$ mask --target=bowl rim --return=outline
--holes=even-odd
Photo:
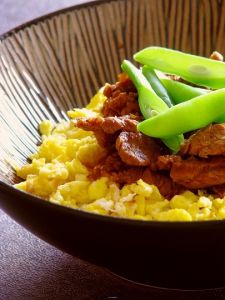
[[[42,15],[33,19],[31,19],[16,26],[7,31],[0,34],[0,41],[3,41],[14,34],[19,32],[20,30],[24,30],[24,29],[33,25],[37,25],[40,22],[44,21],[45,19],[49,19],[59,15],[64,14],[73,10],[78,10],[83,8],[87,8],[97,6],[108,3],[109,4],[113,2],[118,2],[118,0],[94,0],[90,0],[87,2],[73,5],[63,8],[57,10],[53,10],[53,11]],[[127,1],[131,1],[129,0],[119,0],[124,2]]]
[[[0,191],[9,193],[15,196],[21,197],[25,197],[27,200],[31,201],[36,205],[42,204],[55,209],[61,210],[67,213],[74,214],[72,215],[90,219],[94,221],[99,221],[124,225],[130,225],[142,227],[169,228],[191,228],[196,226],[203,228],[207,227],[210,225],[216,226],[225,225],[225,219],[217,220],[188,221],[167,221],[145,220],[141,220],[126,218],[104,215],[99,214],[85,211],[68,207],[55,203],[48,201],[43,200],[43,198],[33,195],[18,189],[14,186],[0,180]],[[39,23],[47,19],[53,18],[55,16],[69,12],[72,10],[77,10],[90,7],[99,6],[103,4],[109,4],[114,2],[118,2],[118,0],[94,0],[64,8],[57,10],[51,12],[25,22],[5,32],[0,35],[0,42],[26,28]],[[125,2],[130,0],[121,0]]]

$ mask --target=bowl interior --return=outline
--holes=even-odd
[[[83,107],[101,86],[108,82],[115,82],[123,58],[132,59],[132,54],[149,45],[159,45],[207,56],[214,50],[225,53],[225,1],[215,0],[113,0],[93,2],[50,15],[34,21],[10,32],[0,37],[0,203],[2,208],[17,221],[43,239],[64,250],[77,256],[108,268],[127,277],[144,282],[159,283],[165,286],[196,286],[200,287],[224,285],[225,262],[224,257],[225,246],[221,238],[225,229],[225,221],[218,221],[197,223],[159,222],[143,222],[132,220],[106,217],[74,210],[43,201],[14,189],[9,186],[20,180],[14,175],[13,165],[24,164],[40,142],[38,124],[45,119],[57,121],[67,118],[66,111],[75,107]],[[133,252],[139,258],[134,261]],[[149,259],[149,252],[154,259]],[[180,277],[179,284],[176,277]]]
[[[0,48],[0,136],[1,140],[0,151],[0,180],[13,185],[18,179],[14,174],[13,164],[23,164],[29,155],[34,152],[40,140],[38,126],[41,120],[50,119],[57,121],[61,119],[67,119],[66,111],[74,107],[81,107],[85,105],[96,91],[107,82],[115,82],[117,75],[121,72],[120,67],[121,61],[125,58],[131,59],[133,54],[141,48],[151,45],[158,45],[186,51],[207,56],[215,49],[223,53],[225,48],[224,40],[225,36],[225,2],[212,0],[187,1],[171,0],[120,0],[116,1],[107,1],[93,2],[89,5],[83,5],[62,11],[32,22],[1,37]]]

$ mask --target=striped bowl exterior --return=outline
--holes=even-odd
[[[34,152],[40,140],[38,129],[38,124],[45,119],[51,119],[55,121],[67,118],[65,111],[72,108],[84,106],[95,92],[106,82],[114,82],[120,70],[121,61],[125,58],[131,59],[133,54],[142,48],[151,45],[159,45],[208,56],[215,49],[224,54],[225,46],[225,1],[218,0],[118,0],[116,1],[101,1],[75,7],[47,16],[16,29],[2,36],[0,43],[0,135],[1,140],[0,151],[0,180],[10,184],[15,183],[17,179],[13,171],[12,164],[20,165],[27,161],[27,157]]]

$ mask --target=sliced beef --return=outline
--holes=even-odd
[[[102,127],[103,131],[109,134],[113,134],[119,131],[137,132],[137,126],[138,122],[137,118],[127,115],[123,115],[125,116],[117,117],[118,116],[112,117],[108,117],[104,118],[104,123],[103,121]]]
[[[150,138],[137,131],[137,123],[143,119],[140,112],[138,102],[137,92],[132,82],[126,75],[122,74],[116,84],[112,85],[106,85],[104,93],[107,98],[104,105],[102,112],[103,117],[91,118],[81,118],[74,121],[76,126],[85,130],[93,131],[100,145],[108,149],[107,156],[96,165],[89,169],[90,173],[89,177],[94,180],[104,176],[121,185],[133,183],[142,178],[147,183],[157,186],[161,194],[168,199],[186,189],[193,190],[205,188],[221,196],[225,196],[225,124],[215,124],[202,129],[189,136],[181,148],[179,155],[168,155],[168,149],[157,139]],[[173,78],[176,80],[182,80],[178,78]]]
[[[120,158],[117,152],[116,151],[111,153],[107,156],[107,158],[102,161],[91,170],[91,174],[90,177],[94,179],[97,179],[103,176],[109,177],[110,174],[114,172],[118,172],[126,167],[125,165]]]
[[[139,167],[130,167],[127,169],[123,169],[118,172],[114,172],[109,176],[113,182],[116,182],[122,185],[135,183],[140,179],[144,176],[143,175],[144,169]]]
[[[129,114],[133,114],[138,116],[142,116],[141,115],[138,103],[137,98],[138,97],[136,89],[132,82],[128,77],[126,74],[121,74],[118,79],[120,80],[115,84],[113,85],[106,84],[104,91],[104,94],[107,98],[103,107],[103,108],[102,112],[104,117],[113,116],[121,116]]]
[[[214,124],[206,127],[198,131],[189,137],[181,147],[180,151],[180,155],[194,155],[207,158],[205,157],[216,155],[225,155],[225,124]]]
[[[119,156],[117,152],[112,152],[106,159],[102,161],[96,166],[90,170],[90,178],[95,180],[103,176],[107,177],[111,180],[121,185],[135,183],[137,180],[142,179],[147,183],[156,185],[163,196],[169,199],[176,194],[184,190],[183,187],[173,182],[171,178],[166,174],[162,174],[158,172],[151,171],[149,167],[135,167],[129,166],[122,161]]]
[[[97,118],[79,118],[75,120],[74,121],[74,125],[77,127],[87,131],[93,131],[98,142],[100,146],[104,147],[105,148],[111,148],[111,147],[115,142],[117,135],[113,134],[108,134],[104,131],[102,127],[104,126],[104,118],[100,117],[95,117]]]
[[[112,153],[110,153],[108,157],[102,161],[91,170],[90,171],[90,178],[95,180],[103,176],[110,178],[112,181],[121,184],[121,185],[126,184],[134,183],[135,182],[142,177],[144,170],[144,168],[131,167],[125,164],[120,158],[117,152],[116,151]]]
[[[144,167],[130,167],[129,169],[125,170],[121,170],[121,171],[117,173],[113,173],[111,176],[111,180],[115,182],[119,183],[123,185],[125,184],[129,184],[137,182],[137,180],[141,179],[145,181],[146,183],[154,185],[158,188],[160,192],[165,198],[170,199],[175,195],[184,191],[184,187],[178,184],[174,183],[170,177],[161,173],[152,171],[148,167],[142,168]]]
[[[104,105],[103,110],[103,115],[107,117],[108,116],[121,116],[127,114],[129,114],[140,115],[138,111],[139,111],[139,107],[137,101],[137,93],[131,92],[122,92],[118,93],[114,92],[112,96],[107,99]]]
[[[108,149],[106,148],[110,149],[114,146],[117,136],[117,134],[110,135],[106,133],[102,130],[98,130],[94,131],[94,133],[99,145],[102,147]]]
[[[113,134],[119,131],[127,131],[136,132],[137,130],[138,118],[134,116],[124,115],[125,116],[117,117],[118,116],[112,117],[108,117],[102,118],[104,117],[86,118],[79,118],[74,121],[75,126],[76,126],[85,130],[90,131],[96,131],[101,130],[108,134]]]
[[[155,164],[155,169],[158,170],[171,170],[171,169],[173,165],[176,161],[178,162],[182,160],[182,158],[180,156],[176,155],[161,155],[163,156],[158,156],[157,160]]]
[[[211,187],[215,185],[220,185],[225,183],[225,157],[219,156],[206,159],[198,159],[194,157],[191,157],[185,160],[182,159],[178,156],[167,156],[168,162],[171,166],[170,175],[173,181],[189,189],[201,189]]]
[[[184,187],[172,181],[172,180],[167,174],[163,174],[159,172],[152,171],[148,168],[146,168],[143,174],[142,179],[146,182],[153,185],[157,186],[161,194],[168,199],[170,199],[175,195],[181,193],[183,190],[184,192]]]
[[[160,145],[157,140],[144,135],[139,132],[121,132],[116,141],[116,148],[120,157],[122,161],[128,165],[133,166],[147,166],[154,165],[156,161],[158,156],[162,154],[165,148]]]
[[[219,195],[225,194],[225,157],[221,156],[216,156],[204,159],[205,158],[189,157],[186,159],[182,159],[182,157],[178,155],[164,155],[158,157],[156,165],[157,170],[170,171],[170,176],[173,181],[189,189],[193,189],[194,190],[198,189],[209,188]]]
[[[100,130],[102,125],[104,121],[104,118],[100,117],[89,118],[81,117],[83,118],[78,118],[73,121],[75,126],[84,130],[89,131],[95,131]]]
[[[126,116],[116,117],[110,117],[102,118],[104,117],[88,118],[79,118],[74,121],[74,125],[85,130],[89,131],[93,131],[97,139],[99,144],[103,147],[108,148],[106,147],[111,147],[115,142],[119,132],[122,131],[128,131],[135,132],[137,131],[138,117],[125,115]]]

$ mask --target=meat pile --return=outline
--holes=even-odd
[[[189,137],[181,147],[179,155],[175,155],[159,156],[157,160],[157,168],[160,170],[168,170],[173,181],[185,187],[190,190],[204,189],[208,189],[222,197],[225,196],[225,124],[214,124],[197,131]]]
[[[90,118],[80,118],[75,121],[76,126],[85,130],[93,131],[100,145],[107,150],[107,155],[100,163],[90,170],[90,178],[97,179],[103,176],[109,177],[113,181],[121,185],[128,184],[135,182],[141,178],[147,183],[156,185],[163,196],[169,199],[174,195],[186,190],[208,189],[220,196],[225,196],[225,124],[218,124],[212,125],[197,131],[188,138],[182,146],[178,155],[170,155],[169,149],[158,139],[149,137],[137,131],[137,123],[143,119],[139,109],[137,96],[137,92],[131,80],[123,73],[116,84],[105,86],[104,93],[107,98],[102,111],[102,117]]]

